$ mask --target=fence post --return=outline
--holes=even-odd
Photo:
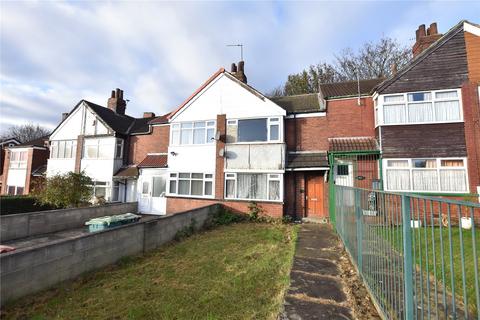
[[[356,222],[357,244],[357,266],[360,273],[362,272],[363,260],[363,245],[362,241],[363,237],[363,223],[361,205],[361,190],[355,188],[354,192],[355,200],[355,208]]]
[[[411,216],[410,203],[410,196],[402,195],[401,199],[403,223],[403,240],[404,274],[404,307],[405,313],[404,318],[408,320],[413,319],[414,304],[413,299],[413,269],[412,246]]]

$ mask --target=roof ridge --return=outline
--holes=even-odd
[[[342,81],[336,82],[332,82],[320,83],[320,85],[335,85],[340,84],[353,83],[357,83],[358,81],[362,82],[363,81],[374,81],[383,79],[385,77],[379,77],[375,78],[365,79],[354,80]]]

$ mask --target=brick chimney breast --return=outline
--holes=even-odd
[[[247,78],[244,71],[244,66],[245,62],[244,61],[240,61],[238,64],[238,69],[236,64],[235,66],[235,63],[232,63],[231,70],[232,75],[233,75],[239,80],[245,83],[247,83]]]
[[[155,117],[155,113],[153,112],[144,112],[143,114],[143,118],[151,118]]]
[[[443,36],[438,33],[437,23],[434,22],[430,24],[426,31],[424,24],[420,25],[416,31],[416,41],[412,49],[413,57],[415,57],[421,53],[425,50],[431,45]]]
[[[107,105],[107,107],[113,111],[118,114],[124,115],[125,113],[126,106],[126,102],[123,98],[123,90],[116,88],[116,90],[112,90],[111,96],[108,100]]]

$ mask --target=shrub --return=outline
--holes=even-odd
[[[87,204],[92,198],[92,190],[91,186],[93,183],[92,179],[83,172],[79,173],[70,172],[62,175],[56,175],[46,179],[44,186],[36,191],[35,194],[38,198],[41,204],[53,206],[59,208],[64,207],[68,208],[77,207]]]
[[[48,210],[55,209],[55,207],[48,205],[44,205],[40,204],[37,198],[30,196],[0,196],[0,206],[1,210],[0,211],[1,215],[15,214],[39,211],[43,211]]]
[[[247,217],[243,214],[235,213],[223,207],[219,207],[216,211],[213,216],[212,220],[212,224],[215,226],[222,225],[226,225],[243,221],[245,221]]]
[[[250,202],[248,206],[249,212],[247,213],[251,221],[259,221],[260,216],[264,211],[265,210],[256,203],[257,202]]]

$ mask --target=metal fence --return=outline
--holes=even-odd
[[[480,231],[480,204],[439,198],[391,193],[336,185],[335,190],[335,203],[336,229],[351,257],[383,318],[389,319],[480,319],[479,269]]]

